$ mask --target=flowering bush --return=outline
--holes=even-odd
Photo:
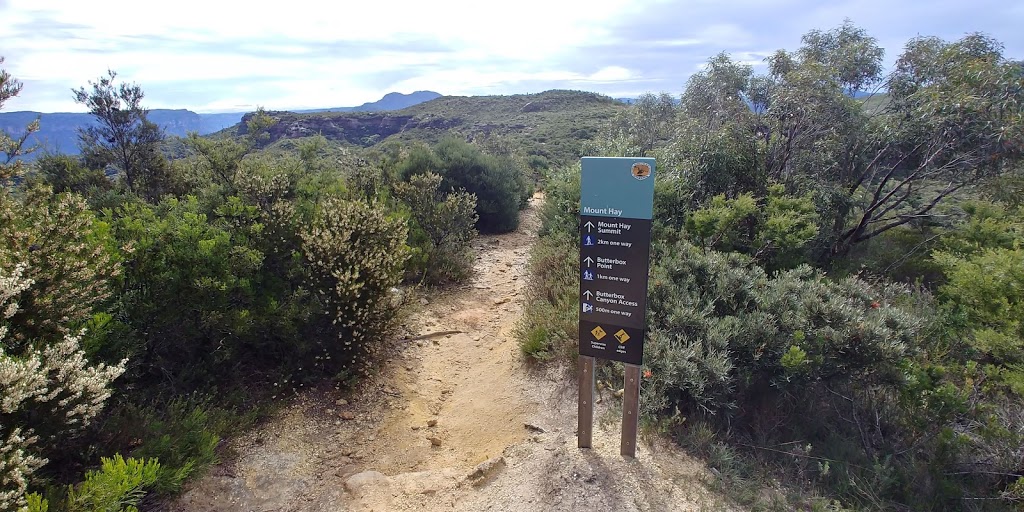
[[[324,201],[314,217],[312,224],[301,231],[302,251],[311,269],[311,287],[322,306],[339,343],[334,349],[355,350],[376,339],[390,328],[399,305],[390,301],[389,290],[400,282],[404,265],[409,253],[406,244],[407,228],[403,219],[389,216],[377,205],[331,197]]]
[[[55,451],[62,437],[76,434],[100,412],[104,402],[110,395],[109,384],[124,372],[125,360],[114,366],[90,365],[79,345],[79,336],[66,335],[58,342],[30,347],[19,352],[8,352],[8,321],[20,311],[16,298],[32,289],[33,282],[25,276],[28,267],[21,263],[10,270],[0,267],[0,327],[0,511],[26,507],[25,494],[31,473],[46,463],[45,453]]]

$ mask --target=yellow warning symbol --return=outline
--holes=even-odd
[[[595,328],[591,330],[591,332],[595,338],[597,340],[601,340],[607,334],[600,326],[596,326]]]
[[[617,339],[620,344],[625,344],[631,337],[622,329],[621,329],[613,335]]]

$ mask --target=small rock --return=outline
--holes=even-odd
[[[614,392],[614,396],[617,398],[621,398],[622,397],[624,393],[624,389],[619,389]]]
[[[411,428],[411,430],[417,431],[418,430],[422,427],[418,425],[412,425]]]
[[[500,305],[509,302],[510,299],[507,297],[500,299],[494,301],[494,305]]]
[[[406,371],[412,371],[413,369],[413,367],[408,365],[406,366],[405,367]]]
[[[431,443],[432,446],[437,447],[441,446],[442,444],[442,439],[436,436],[430,436],[432,437],[428,437],[428,439]]]
[[[430,427],[434,427],[437,425],[438,421],[435,419],[431,419],[427,421],[427,426]]]
[[[541,433],[545,433],[546,431],[545,429],[539,426],[529,423],[525,423],[523,427],[532,432]]]
[[[487,242],[488,245],[493,246],[498,246],[500,245],[500,241],[495,239],[496,240],[491,240]]]
[[[343,406],[348,404],[347,400],[343,399],[339,399],[334,403],[338,406]]]
[[[489,480],[499,471],[505,467],[506,463],[504,457],[499,456],[488,460],[478,465],[466,478],[472,481],[474,486],[481,485]]]
[[[354,420],[356,417],[355,413],[354,413],[350,411],[344,411],[340,413],[340,418],[347,421]]]

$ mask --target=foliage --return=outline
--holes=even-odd
[[[387,216],[378,205],[330,197],[321,204],[309,226],[301,230],[302,250],[311,270],[310,288],[321,303],[336,338],[335,342],[358,354],[390,328],[398,307],[389,297],[389,290],[399,283],[408,253],[406,244],[407,229],[403,220]]]
[[[410,234],[416,262],[410,270],[422,275],[425,280],[435,283],[451,280],[456,281],[463,279],[471,271],[473,260],[470,243],[476,234],[475,225],[478,219],[475,212],[476,200],[475,195],[460,191],[453,192],[446,195],[441,192],[442,179],[438,174],[429,173],[412,176],[408,181],[395,184],[395,195],[409,207],[413,223]]]
[[[1018,112],[1024,95],[1019,64],[1006,59],[998,42],[974,33],[950,44],[931,37],[911,40],[890,76],[881,76],[882,51],[874,39],[848,21],[829,32],[813,31],[804,36],[801,48],[792,53],[780,50],[768,59],[769,73],[755,76],[750,67],[736,63],[723,53],[711,59],[705,70],[692,76],[679,104],[683,115],[675,139],[661,148],[670,169],[665,176],[682,180],[690,207],[700,207],[717,194],[732,199],[746,192],[762,198],[770,182],[780,183],[793,194],[813,193],[821,221],[819,237],[814,245],[818,261],[826,265],[847,254],[851,247],[898,227],[933,219],[936,207],[961,190],[1006,172],[1020,160],[1024,131]],[[889,100],[871,112],[854,95],[875,84],[884,84],[889,90]]]
[[[25,147],[25,143],[30,135],[39,129],[38,118],[27,126],[24,133],[19,137],[12,138],[9,134],[0,129],[0,186],[10,179],[21,174],[23,165],[19,158],[33,151],[35,148]],[[13,77],[5,70],[0,67],[0,109],[2,109],[5,102],[19,94],[23,86],[21,82]],[[5,59],[0,55],[0,66]]]
[[[529,196],[530,188],[527,184],[523,170],[515,160],[507,157],[497,157],[486,154],[476,147],[456,138],[447,138],[436,145],[432,150],[422,146],[414,147],[399,166],[400,175],[407,180],[414,175],[435,172],[443,177],[441,188],[446,191],[462,190],[476,196],[477,229],[486,233],[498,233],[512,231],[518,226],[518,212]]]
[[[949,280],[940,290],[953,315],[962,319],[979,360],[994,365],[992,373],[994,377],[1008,386],[1016,395],[1024,397],[1024,248],[990,248],[969,257],[956,256],[948,253],[938,253],[933,256],[947,274]]]
[[[55,195],[47,187],[31,187],[18,197],[8,190],[0,191],[0,237],[6,250],[0,257],[0,265],[27,264],[26,277],[35,284],[22,299],[20,312],[8,320],[12,327],[10,343],[16,343],[19,348],[35,339],[55,339],[71,332],[70,328],[81,324],[91,317],[94,308],[110,298],[112,280],[121,273],[115,242],[106,223],[97,220],[80,196],[64,193]]]
[[[140,459],[157,460],[161,463],[157,479],[152,483],[154,491],[167,495],[177,492],[184,481],[200,473],[207,467],[215,463],[217,459],[215,451],[220,439],[215,432],[224,430],[223,426],[217,424],[217,414],[212,414],[202,405],[185,400],[177,399],[168,404],[162,413],[151,410],[143,410],[141,416],[146,420],[144,424],[137,427],[145,431],[142,444],[132,451],[132,456]]]
[[[101,170],[111,164],[123,175],[127,189],[140,194],[151,202],[174,188],[166,159],[160,152],[160,144],[164,137],[162,130],[154,123],[147,119],[148,111],[140,104],[145,94],[137,84],[117,83],[115,71],[108,71],[108,75],[89,82],[90,90],[83,87],[73,91],[75,101],[85,106],[96,119],[98,124],[80,130],[80,147],[87,167]]]
[[[101,170],[88,168],[78,159],[67,155],[55,154],[46,154],[37,159],[35,163],[35,168],[44,180],[56,193],[71,192],[84,196],[94,195],[112,188],[112,184]]]
[[[145,495],[148,488],[157,481],[161,465],[155,459],[139,460],[132,458],[125,459],[118,453],[111,458],[101,458],[101,469],[87,472],[85,481],[76,488],[70,489],[67,501],[67,511],[72,512],[138,512],[137,506]]]
[[[768,186],[768,197],[758,202],[751,193],[743,193],[732,199],[727,199],[724,194],[715,196],[701,208],[695,209],[685,215],[685,228],[687,236],[695,242],[709,249],[740,252],[749,255],[769,268],[792,267],[807,260],[799,251],[816,237],[818,231],[817,216],[812,198],[808,196],[796,197],[786,194],[783,185]]]
[[[676,100],[670,95],[664,92],[657,96],[646,92],[637,98],[630,109],[619,113],[610,125],[611,132],[587,144],[587,154],[597,156],[630,156],[643,157],[652,156],[655,149],[671,139],[674,134],[679,113],[676,107]]]
[[[193,386],[213,377],[221,362],[233,360],[266,327],[260,323],[279,319],[253,314],[264,301],[258,296],[260,271],[264,257],[257,245],[262,227],[257,221],[255,209],[233,200],[222,206],[216,222],[211,222],[195,198],[183,200],[165,199],[156,208],[140,203],[129,204],[110,217],[115,237],[126,242],[126,275],[118,306],[136,340],[130,348],[134,366],[151,377],[174,375],[179,385]],[[179,302],[178,297],[191,297],[188,302]]]
[[[524,354],[536,360],[552,359],[568,364],[575,360],[578,349],[578,302],[579,298],[578,221],[580,202],[580,166],[576,165],[556,169],[550,172],[545,183],[545,198],[540,211],[542,237],[535,244],[530,257],[530,278],[523,316],[517,324],[516,334]]]
[[[923,326],[921,321],[891,304],[898,299],[898,290],[878,290],[852,277],[835,283],[807,266],[770,276],[738,255],[701,251],[685,243],[661,251],[651,277],[649,365],[655,377],[647,394],[650,410],[725,413],[738,407],[740,417],[752,413],[750,406],[783,397],[801,402],[826,387],[855,382],[865,387],[891,379]]]
[[[533,250],[530,261],[531,268],[529,294],[522,318],[517,325],[517,334],[522,352],[527,356],[536,360],[555,359],[567,363],[573,360],[577,353],[578,331],[578,248],[564,241],[548,236],[538,241]]]
[[[19,310],[18,297],[31,289],[33,282],[25,276],[27,272],[25,264],[16,264],[10,269],[0,268],[0,331],[0,455],[0,508],[6,510],[25,506],[25,492],[32,473],[44,465],[49,455],[60,453],[63,442],[82,431],[102,409],[104,401],[110,396],[109,383],[124,372],[124,361],[115,366],[90,365],[79,345],[80,337],[67,335],[61,340],[33,347],[19,348],[8,342],[9,321]]]

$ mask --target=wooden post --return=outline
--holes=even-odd
[[[620,448],[620,455],[635,458],[638,430],[639,397],[640,391],[640,379],[641,371],[639,365],[625,364],[623,413]]]
[[[595,358],[588,356],[579,356],[579,382],[578,421],[578,448],[592,448],[593,411],[595,380],[594,370],[595,366]]]

